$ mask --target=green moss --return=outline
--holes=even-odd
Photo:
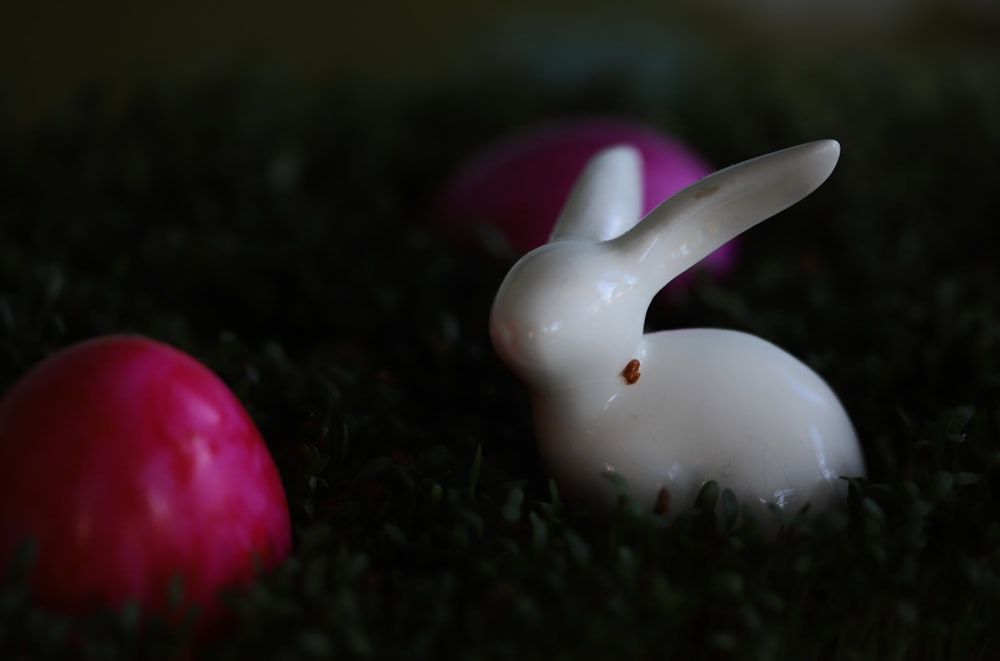
[[[1000,613],[1000,270],[996,257],[1000,170],[1000,62],[968,56],[788,64],[767,59],[710,64],[658,105],[626,86],[600,82],[569,95],[501,77],[402,97],[345,84],[288,103],[252,85],[219,82],[168,96],[149,94],[117,117],[102,110],[99,96],[28,132],[3,134],[0,166],[0,392],[45,354],[85,336],[129,330],[152,335],[194,353],[227,380],[257,420],[281,468],[297,528],[292,558],[246,592],[231,595],[236,622],[226,636],[194,644],[179,630],[155,622],[140,636],[138,611],[130,606],[76,620],[40,610],[13,578],[0,591],[0,647],[5,658],[168,656],[192,643],[207,658],[465,658],[696,657],[761,659],[995,658],[1000,649],[995,623]],[[710,490],[671,526],[625,499],[616,515],[597,518],[562,501],[539,464],[524,393],[493,355],[485,329],[489,303],[510,261],[457,249],[425,229],[423,214],[435,186],[463,155],[498,133],[547,116],[598,111],[633,115],[682,135],[719,166],[820,136],[842,140],[844,156],[833,178],[811,198],[747,235],[738,271],[723,284],[702,280],[672,307],[653,310],[651,326],[721,325],[762,334],[816,366],[842,396],[865,444],[870,479],[853,479],[844,511],[822,516],[785,515],[777,540],[746,519],[727,491]]]

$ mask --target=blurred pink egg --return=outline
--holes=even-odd
[[[643,214],[647,213],[666,198],[714,170],[705,161],[686,146],[648,126],[624,120],[607,118],[584,118],[549,123],[512,135],[487,147],[460,165],[456,173],[443,187],[431,215],[432,225],[444,234],[464,244],[491,245],[520,255],[546,242],[553,225],[575,181],[588,160],[602,148],[625,143],[637,147],[642,154],[645,170]],[[707,268],[712,275],[723,276],[732,268],[737,248],[731,241],[705,259],[697,268]],[[687,280],[688,273],[677,280]]]
[[[215,374],[191,356],[165,344],[138,336],[115,335],[96,338],[67,347],[33,367],[0,399],[0,563],[6,563],[23,538],[33,539],[38,549],[28,579],[37,603],[51,609],[80,612],[99,606],[117,607],[127,600],[137,600],[145,609],[167,614],[169,586],[178,577],[183,583],[183,605],[198,603],[203,608],[198,626],[210,627],[223,616],[224,607],[217,597],[218,590],[249,584],[260,569],[272,568],[287,556],[291,543],[290,519],[280,475],[257,428],[233,393]]]

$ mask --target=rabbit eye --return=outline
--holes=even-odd
[[[639,371],[640,363],[639,359],[633,359],[628,362],[623,370],[622,369],[621,375],[625,380],[626,384],[631,385],[637,382],[641,375]]]

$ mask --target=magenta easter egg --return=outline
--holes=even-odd
[[[431,223],[443,233],[461,242],[475,244],[487,230],[497,232],[515,254],[522,254],[546,242],[556,219],[573,185],[587,161],[601,149],[618,144],[631,144],[640,150],[644,164],[644,214],[676,192],[714,171],[703,159],[683,144],[650,127],[624,120],[605,118],[585,118],[545,124],[508,137],[488,147],[459,166],[454,176],[444,185],[431,213]],[[731,242],[709,256],[702,265],[719,276],[729,270],[735,256],[735,247]]]
[[[203,609],[202,623],[213,621],[223,610],[216,596],[220,589],[248,584],[258,567],[267,569],[285,558],[291,546],[289,510],[279,473],[257,429],[237,398],[216,375],[189,355],[162,343],[144,337],[119,335],[96,338],[67,347],[34,366],[0,399],[0,560],[4,564],[24,538],[31,537],[38,551],[27,578],[35,599],[43,607],[78,613],[97,606],[116,606],[133,598],[148,610],[165,612],[171,581],[181,579],[184,604],[199,603]]]

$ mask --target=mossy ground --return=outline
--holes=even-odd
[[[141,332],[190,351],[225,378],[259,424],[282,471],[296,528],[294,555],[247,592],[233,596],[235,622],[226,636],[195,643],[202,658],[832,658],[997,658],[1000,636],[1000,266],[996,255],[1000,201],[1000,59],[968,55],[841,60],[833,65],[754,60],[717,64],[672,82],[676,93],[655,96],[611,80],[558,91],[504,76],[399,96],[347,82],[292,100],[267,86],[219,81],[181,92],[147,94],[119,114],[104,110],[98,93],[30,131],[3,131],[0,153],[0,393],[41,357],[78,339],[111,332]],[[725,326],[761,334],[816,367],[842,397],[864,443],[870,479],[853,481],[844,511],[824,516],[787,516],[777,540],[744,521],[728,499],[709,492],[673,525],[626,502],[611,518],[589,515],[558,499],[538,461],[525,394],[494,356],[485,330],[488,307],[510,259],[459,249],[427,230],[423,215],[435,187],[456,163],[482,142],[536,120],[585,112],[631,115],[679,135],[719,166],[821,136],[840,139],[844,155],[832,179],[807,200],[747,234],[737,271],[723,283],[702,279],[672,304],[652,311],[651,327]],[[185,642],[185,631],[155,626],[139,636],[134,608],[96,613],[80,622],[38,608],[14,580],[0,591],[0,647],[5,658],[168,656]]]

